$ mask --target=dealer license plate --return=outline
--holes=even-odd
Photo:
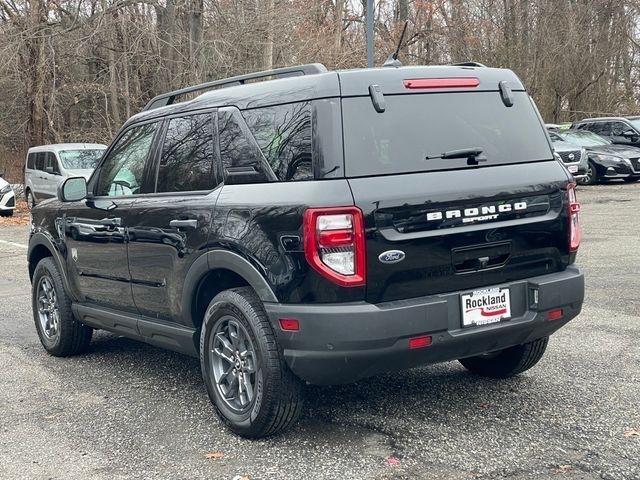
[[[578,166],[576,165],[572,165],[568,166],[569,173],[577,173],[578,171]]]
[[[510,294],[509,288],[496,288],[492,289],[480,290],[467,294],[461,295],[462,313],[462,327],[478,326],[501,322],[511,318]]]

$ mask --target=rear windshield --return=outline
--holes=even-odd
[[[81,149],[79,150],[67,150],[59,151],[59,156],[63,166],[66,170],[94,169],[102,156],[104,149]]]
[[[346,176],[351,177],[439,170],[468,167],[466,158],[456,159],[431,158],[444,153],[464,149],[480,149],[486,161],[480,161],[480,166],[548,160],[553,158],[544,130],[526,92],[513,92],[514,104],[511,108],[505,106],[498,92],[467,92],[463,93],[414,94],[410,95],[385,95],[386,109],[384,113],[376,113],[369,96],[342,99]]]

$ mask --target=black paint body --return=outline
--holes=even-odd
[[[78,317],[87,324],[195,355],[203,310],[216,291],[245,284],[252,286],[264,303],[293,372],[317,383],[337,383],[376,373],[386,368],[343,368],[352,356],[389,345],[396,349],[411,335],[450,329],[445,320],[454,318],[456,292],[513,283],[522,334],[506,334],[501,344],[485,340],[488,328],[477,330],[482,340],[473,348],[450,347],[431,357],[406,357],[406,353],[387,365],[388,370],[468,355],[542,336],[556,329],[539,324],[542,317],[528,314],[527,278],[545,283],[545,275],[562,275],[576,257],[568,251],[569,223],[565,190],[570,178],[548,149],[548,157],[532,162],[469,167],[453,160],[450,169],[389,175],[346,177],[344,152],[341,104],[343,97],[369,96],[369,85],[377,84],[385,96],[417,94],[404,88],[402,81],[408,78],[479,77],[479,92],[498,92],[498,82],[506,80],[514,91],[524,91],[520,81],[510,71],[468,67],[408,67],[319,74],[221,89],[187,102],[138,114],[127,122],[118,137],[135,125],[160,121],[137,193],[110,197],[92,195],[78,202],[46,201],[34,208],[29,257],[30,273],[41,257],[52,255],[60,265]],[[209,112],[218,126],[218,109],[230,106],[243,110],[296,102],[310,102],[312,114],[312,180],[232,184],[216,142],[214,172],[216,186],[209,191],[160,193],[154,192],[163,136],[170,118],[195,112]],[[341,287],[316,272],[307,264],[303,248],[303,212],[310,207],[354,206],[363,210],[366,230],[367,286]],[[463,225],[452,222],[435,225],[425,222],[427,212],[497,205],[507,202],[527,202],[527,213],[505,215],[497,220]],[[432,306],[421,327],[401,327],[403,313],[386,317],[379,313],[397,302],[410,302]],[[572,296],[549,303],[548,307],[567,305],[566,322],[580,311],[583,292],[581,274],[574,268]],[[288,313],[300,317],[300,333],[281,332],[277,321]],[[398,249],[407,255],[401,263],[383,264],[377,259],[382,252]],[[325,354],[342,367],[335,379],[315,373],[326,370]],[[100,165],[88,183],[88,191],[95,194],[101,173]],[[366,312],[375,307],[376,326],[366,324]],[[489,257],[488,265],[476,265],[478,256]],[[340,328],[350,314],[356,323]],[[189,227],[171,226],[174,221],[189,222]],[[446,309],[437,296],[447,295]],[[370,342],[357,343],[360,333]],[[309,317],[309,327],[305,336],[305,316]],[[327,321],[317,320],[325,310]],[[464,344],[474,343],[467,333]],[[536,321],[526,328],[524,321]]]

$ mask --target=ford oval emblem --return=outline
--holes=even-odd
[[[405,259],[405,252],[398,250],[390,250],[384,252],[380,254],[378,258],[381,263],[390,264],[398,263]]]

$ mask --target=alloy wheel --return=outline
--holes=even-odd
[[[252,342],[245,328],[234,316],[224,316],[218,320],[215,330],[210,338],[208,348],[215,385],[219,395],[229,408],[239,413],[244,413],[250,408],[255,397],[256,376],[257,368],[256,353]]]
[[[45,274],[39,281],[37,289],[38,313],[39,320],[42,332],[49,339],[53,339],[57,337],[59,333],[60,319],[57,296],[51,278]]]
[[[31,191],[27,192],[27,205],[29,210],[31,210],[34,206],[35,205],[33,196],[31,192],[29,192]]]

